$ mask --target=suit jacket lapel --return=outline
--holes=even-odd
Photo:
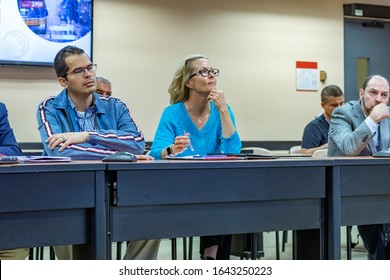
[[[355,119],[355,125],[354,129],[356,129],[361,123],[365,121],[366,117],[363,112],[361,108],[360,101],[358,102],[356,102],[353,108]],[[368,146],[369,147],[364,148],[361,154],[365,154],[364,149],[368,149],[370,150],[369,154],[374,154],[376,151],[376,147],[373,138],[369,141]]]
[[[388,149],[389,145],[389,120],[388,118],[383,120],[380,123],[381,144],[382,151],[383,150]]]
[[[362,111],[361,107],[360,106],[360,102],[356,102],[353,107],[353,111],[355,119],[355,128],[359,126],[363,121],[364,123],[365,118],[366,118]]]

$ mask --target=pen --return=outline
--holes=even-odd
[[[192,145],[191,141],[190,139],[189,146],[192,152],[194,152],[194,149]],[[187,135],[188,135],[186,131],[184,129],[184,134]]]

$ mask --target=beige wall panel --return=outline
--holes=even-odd
[[[112,81],[114,95],[126,102],[148,141],[152,141],[162,110],[170,103],[167,89],[178,64],[185,55],[196,53],[207,55],[214,67],[220,69],[219,88],[225,91],[228,102],[234,110],[239,132],[243,140],[300,140],[304,126],[316,115],[322,111],[320,104],[320,89],[329,84],[336,84],[343,88],[343,0],[315,1],[293,1],[285,0],[261,1],[243,0],[232,3],[222,0],[194,1],[172,0],[95,0],[94,20],[94,62],[98,64],[98,74],[106,77]],[[36,121],[36,110],[39,102],[48,96],[58,94],[61,89],[51,68],[0,67],[1,100],[8,106],[11,124],[19,142],[40,141]],[[297,60],[318,62],[319,70],[325,70],[329,76],[325,84],[319,83],[319,92],[302,93],[295,90],[295,64]]]

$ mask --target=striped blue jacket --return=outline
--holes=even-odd
[[[72,108],[67,96],[65,88],[60,94],[54,97],[49,97],[39,104],[37,114],[38,127],[44,148],[43,155],[56,156],[67,156],[73,159],[101,159],[108,155],[118,151],[127,151],[136,154],[141,154],[144,152],[145,144],[144,136],[135,122],[125,104],[117,98],[113,97],[103,96],[93,93],[94,101],[96,105],[95,125],[98,130],[89,131],[90,136],[88,142],[71,145],[61,152],[58,151],[61,146],[58,146],[52,150],[48,146],[46,140],[50,135],[67,132],[79,132],[80,130],[76,120],[76,113]]]

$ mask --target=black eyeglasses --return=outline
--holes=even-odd
[[[213,69],[213,68],[209,70],[207,69],[202,69],[195,73],[190,76],[189,79],[190,79],[198,74],[199,74],[203,77],[208,77],[208,76],[211,72],[214,76],[218,76],[219,74],[219,69]]]
[[[70,74],[75,74],[73,75],[79,76],[84,75],[86,69],[89,72],[96,72],[97,68],[97,65],[95,64],[91,64],[86,67],[83,67],[77,68],[70,72],[65,75],[66,76]]]

